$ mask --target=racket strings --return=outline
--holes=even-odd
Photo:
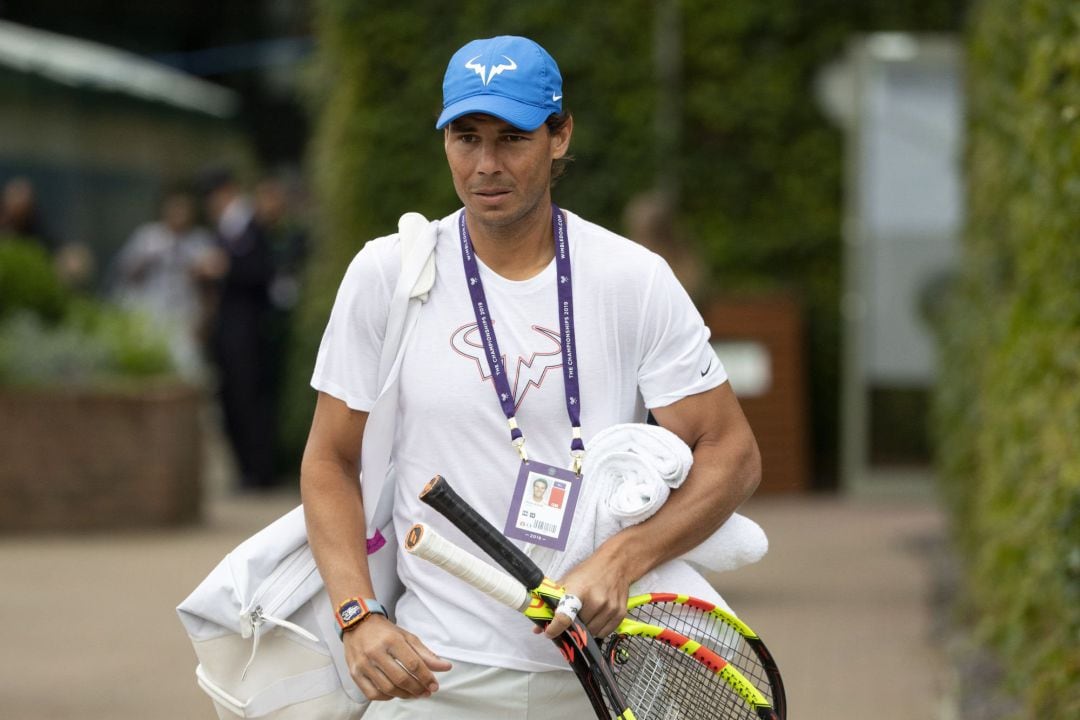
[[[637,620],[654,625],[671,629],[700,643],[719,655],[736,668],[760,691],[772,705],[776,705],[771,679],[755,649],[739,631],[720,618],[687,605],[670,602],[657,603],[647,603],[631,610],[628,614]]]
[[[757,719],[759,715],[725,681],[704,665],[670,645],[647,636],[625,635],[613,640],[613,672],[617,685],[638,720],[675,720],[694,718]]]

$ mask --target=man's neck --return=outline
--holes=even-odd
[[[551,222],[551,201],[540,204],[529,215],[510,225],[502,226],[486,224],[478,221],[467,213],[466,221],[476,254],[492,271],[509,280],[526,280],[536,275],[549,265],[554,255],[554,244]]]

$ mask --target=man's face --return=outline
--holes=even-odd
[[[206,211],[211,221],[215,224],[219,222],[225,210],[238,193],[237,189],[232,183],[227,183],[215,189],[208,194],[206,200]]]
[[[445,149],[455,188],[471,220],[492,228],[509,228],[541,207],[546,208],[550,201],[551,162],[566,155],[572,130],[572,122],[568,122],[558,133],[553,134],[543,125],[535,131],[523,131],[500,119],[487,115],[475,114],[456,119],[446,128],[444,136]]]
[[[165,223],[172,231],[179,233],[185,232],[193,226],[195,219],[195,207],[193,201],[187,196],[180,194],[169,195],[164,201],[162,208],[162,216]]]
[[[546,484],[540,481],[535,481],[533,485],[533,499],[536,501],[542,501],[546,488]]]

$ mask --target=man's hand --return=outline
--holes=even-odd
[[[575,595],[581,600],[582,606],[577,616],[595,637],[602,638],[614,631],[626,614],[631,578],[623,563],[602,548],[577,566],[560,581],[567,593]],[[570,627],[571,619],[557,612],[543,633],[549,638],[555,638]]]
[[[434,673],[447,671],[453,666],[450,662],[437,656],[414,635],[402,629],[377,613],[344,635],[345,653],[353,680],[369,700],[375,701],[396,698],[410,698],[427,697],[439,689]]]
[[[578,596],[583,604],[578,616],[596,637],[603,637],[614,631],[625,614],[630,584],[658,565],[684,553],[710,536],[754,490],[760,479],[761,469],[760,456],[753,434],[729,385],[725,383],[711,390],[684,398],[668,406],[652,409],[659,423],[676,434],[693,449],[694,462],[685,481],[653,516],[644,522],[625,528],[606,540],[595,553],[561,579],[567,592]],[[555,638],[570,626],[570,618],[557,614],[544,633]]]

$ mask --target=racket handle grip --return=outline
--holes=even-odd
[[[410,530],[406,537],[405,550],[443,569],[496,600],[520,612],[524,612],[531,602],[531,596],[521,583],[476,557],[444,538],[431,528],[418,522]]]
[[[545,577],[543,571],[529,558],[456,493],[445,478],[436,474],[421,493],[419,498],[444,516],[518,581],[530,590],[540,586]]]

